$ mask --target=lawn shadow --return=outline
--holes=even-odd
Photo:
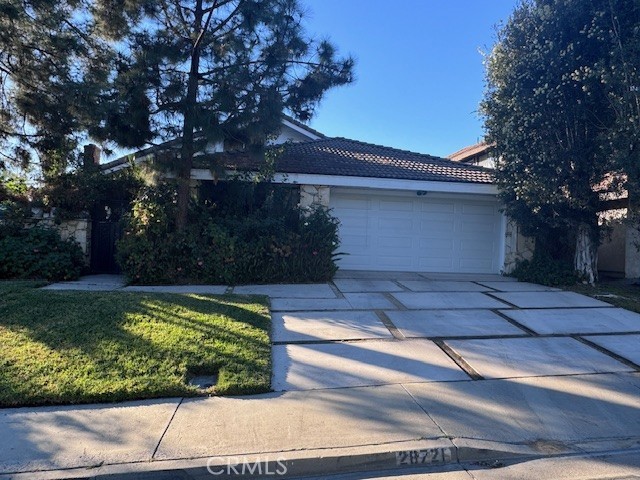
[[[197,394],[197,390],[185,384],[188,371],[220,373],[225,389],[234,393],[268,390],[270,370],[269,318],[254,302],[256,297],[241,298],[236,303],[232,297],[216,298],[204,295],[148,294],[117,292],[88,293],[84,292],[56,292],[31,290],[11,307],[12,314],[0,320],[0,326],[29,341],[27,348],[34,348],[35,356],[11,359],[5,357],[6,368],[0,370],[0,386],[5,405],[12,406],[23,395],[29,396],[20,404],[78,403]],[[20,362],[37,362],[30,375],[20,369]],[[264,379],[252,386],[251,377],[255,374]],[[57,386],[46,391],[52,380],[61,383]],[[83,393],[83,385],[89,385],[91,391]],[[57,357],[53,366],[46,363],[53,357]],[[54,392],[67,389],[63,395]],[[45,392],[37,392],[38,387],[44,388]],[[52,368],[51,375],[45,373]]]

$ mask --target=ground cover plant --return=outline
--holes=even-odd
[[[204,393],[227,394],[244,394],[266,392],[270,387],[270,322],[266,297],[157,294],[130,292],[60,292],[37,289],[42,283],[6,281],[0,284],[0,406],[13,406],[113,401],[174,396],[192,396]],[[188,384],[190,377],[202,374],[218,374],[218,383],[205,393]]]

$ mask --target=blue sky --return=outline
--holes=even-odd
[[[309,125],[328,135],[344,137],[436,155],[445,156],[467,145],[477,142],[483,136],[482,122],[476,111],[484,90],[484,72],[482,51],[489,51],[495,40],[495,25],[507,20],[518,1],[510,0],[301,0],[307,7],[307,31],[319,38],[328,38],[337,45],[341,53],[351,53],[356,59],[356,83],[329,91]]]

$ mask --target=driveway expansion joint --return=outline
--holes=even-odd
[[[600,352],[633,369],[640,372],[640,365],[637,364],[620,355],[617,354],[608,349],[601,346],[587,339],[582,336],[576,335],[571,335],[571,337],[580,342]]]
[[[386,326],[395,339],[402,340],[407,339],[397,327],[396,327],[383,310],[374,310],[374,312],[378,317],[382,323]]]
[[[386,299],[390,302],[400,311],[404,311],[408,310],[408,308],[389,292],[384,292],[383,294]],[[411,290],[406,290],[409,291]]]
[[[508,301],[493,295],[493,293],[502,293],[497,291],[490,292],[492,291],[486,291],[482,293],[493,299],[501,302],[510,307],[514,309],[520,309],[520,307]]]
[[[328,282],[328,286],[332,289],[337,298],[345,299],[345,297],[342,291],[337,287],[333,281],[329,281],[331,282]]]
[[[463,359],[464,358],[442,340],[434,340],[434,343],[452,360],[473,380],[484,380],[484,377],[481,375]]]
[[[501,309],[492,309],[491,311],[505,320],[514,326],[522,330],[527,334],[531,336],[538,336],[538,333],[513,319],[501,312]]]

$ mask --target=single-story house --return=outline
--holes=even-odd
[[[598,213],[601,224],[606,222],[610,229],[609,233],[603,240],[598,250],[598,269],[601,275],[622,278],[640,278],[640,253],[638,249],[640,245],[640,232],[626,221],[628,215],[629,201],[626,191],[623,195],[607,194],[601,194],[602,210]],[[491,145],[484,142],[480,142],[466,147],[452,154],[448,158],[453,161],[466,165],[481,166],[492,169],[496,168],[495,156],[492,151]],[[520,235],[520,239],[525,238]]]
[[[511,270],[517,257],[526,256],[530,245],[518,244],[514,227],[501,212],[491,170],[434,156],[343,138],[328,137],[288,117],[283,122],[282,131],[273,144],[283,146],[283,153],[277,158],[274,182],[293,185],[299,189],[301,206],[321,205],[330,208],[340,222],[341,251],[348,254],[341,258],[339,265],[342,269],[466,273],[498,273]],[[226,150],[220,145],[209,147],[207,152],[217,152],[226,171],[259,171],[262,161],[240,150]],[[193,168],[192,175],[194,182],[215,180],[210,169]],[[112,172],[129,165],[129,157],[102,164],[104,172]],[[152,147],[134,154],[136,161],[152,160],[157,148]]]

